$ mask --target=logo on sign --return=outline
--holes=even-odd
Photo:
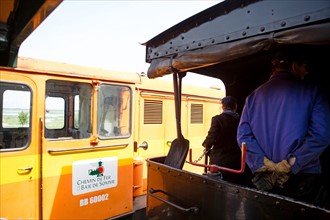
[[[104,168],[102,165],[103,162],[101,161],[98,162],[99,167],[97,169],[93,170],[91,169],[88,171],[89,175],[96,175],[98,177],[103,176]]]
[[[91,160],[87,160],[77,161],[72,164],[72,191],[73,195],[78,195],[96,191],[114,187],[117,186],[118,175],[118,161],[117,157],[109,157],[107,158],[103,158]]]

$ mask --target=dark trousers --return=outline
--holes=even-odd
[[[285,183],[283,188],[273,188],[272,192],[289,197],[291,197],[297,200],[301,201],[321,207],[329,208],[329,196],[327,190],[325,186],[324,181],[322,174],[318,174],[298,173],[290,176],[289,180]]]

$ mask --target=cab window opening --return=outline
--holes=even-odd
[[[17,149],[26,147],[30,141],[31,125],[32,98],[31,89],[27,85],[11,83],[2,82],[0,83],[1,107],[1,114],[0,141],[0,150],[5,149]]]
[[[65,111],[64,113],[65,107],[65,101],[63,97],[46,97],[46,108],[45,125],[46,129],[63,129],[65,125],[64,123],[65,121]],[[52,104],[52,103],[56,103],[56,104],[53,109]]]
[[[131,135],[131,90],[129,87],[116,85],[101,84],[100,87],[98,97],[98,110],[97,114],[98,122],[97,130],[100,137],[100,139],[105,139],[122,137],[126,137]]]
[[[57,139],[66,138],[78,139],[89,138],[92,132],[91,117],[91,104],[92,88],[90,84],[77,82],[71,82],[55,80],[48,80],[46,84],[45,121],[45,138]]]
[[[80,104],[79,95],[75,95],[74,100],[74,125],[73,125],[75,129],[79,129],[79,108]]]

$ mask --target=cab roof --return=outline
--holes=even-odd
[[[329,45],[330,41],[330,1],[326,0],[302,1],[244,0],[228,0],[220,3],[188,18],[163,32],[146,42],[146,62],[151,64],[148,71],[148,78],[154,78],[173,73],[172,68],[180,72],[184,72],[188,71],[199,72],[198,69],[225,63],[248,56],[257,54],[260,59],[267,54],[271,53],[273,49],[280,45]],[[209,72],[203,74],[211,76],[218,77],[217,72],[213,73]]]
[[[15,66],[19,48],[24,40],[40,25],[42,21],[46,19],[49,14],[53,12],[58,5],[63,1],[61,0],[0,0],[0,66]]]
[[[145,43],[146,49],[145,61],[150,64],[147,74],[149,78],[155,78],[176,72],[191,72],[220,79],[225,85],[226,94],[238,98],[238,113],[242,110],[246,96],[263,83],[269,79],[271,72],[271,58],[280,50],[285,49],[301,51],[312,68],[306,79],[317,83],[327,94],[330,99],[330,83],[328,58],[330,49],[330,0],[319,0],[307,1],[303,0],[291,1],[257,0],[226,0],[190,17],[157,35]]]

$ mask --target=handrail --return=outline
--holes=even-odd
[[[159,192],[164,194],[167,195],[168,195],[167,193],[162,190],[158,190],[156,189],[150,188],[149,193],[149,195],[163,202],[180,210],[184,212],[191,212],[193,214],[198,214],[199,210],[199,208],[197,207],[193,207],[185,208],[171,202],[154,194],[155,193]]]
[[[103,150],[107,148],[111,148],[118,147],[123,148],[128,146],[128,143],[125,143],[121,144],[117,144],[102,146],[93,146],[78,148],[59,149],[48,149],[48,153],[51,154],[58,154],[78,152],[82,151],[86,151]]]
[[[189,149],[189,161],[188,163],[193,165],[202,167],[207,168],[209,168],[210,172],[215,172],[219,170],[226,171],[233,173],[240,174],[244,172],[245,168],[246,150],[246,144],[244,141],[242,144],[241,153],[242,151],[241,158],[241,167],[239,170],[223,167],[216,165],[212,164],[210,165],[197,163],[192,161],[192,149]]]

